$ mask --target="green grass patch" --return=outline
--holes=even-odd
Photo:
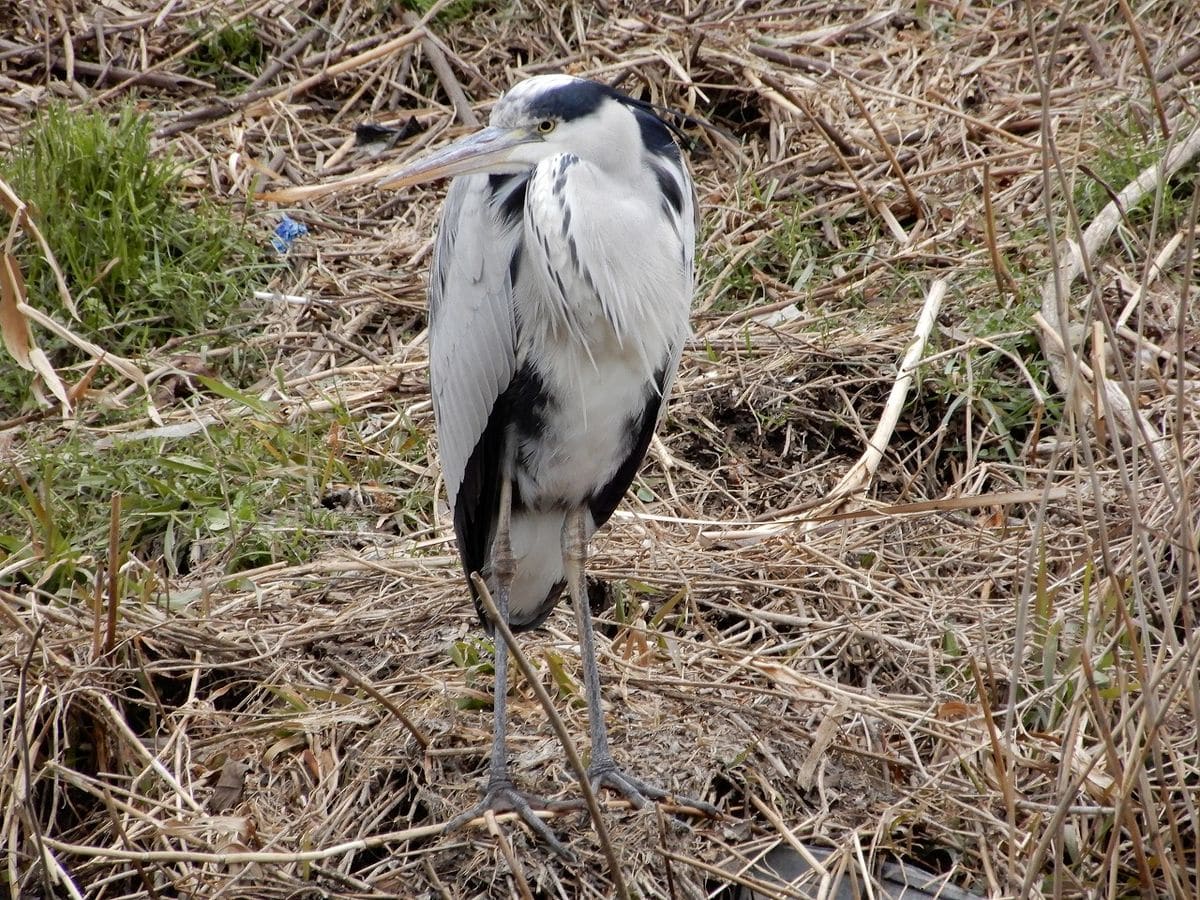
[[[435,20],[444,23],[459,20],[493,6],[486,0],[456,0],[449,4],[436,16]],[[420,16],[424,16],[435,4],[438,0],[403,0],[403,6]]]
[[[744,206],[747,213],[761,215],[765,221],[748,253],[743,245],[720,246],[717,252],[698,256],[700,295],[704,296],[719,279],[712,309],[716,312],[734,312],[761,303],[764,290],[760,275],[800,291],[816,288],[847,272],[860,267],[872,257],[872,250],[880,239],[879,223],[873,219],[843,219],[830,222],[830,237],[812,217],[810,203],[803,199],[775,201],[768,190],[751,183],[737,203]],[[844,304],[851,307],[864,305],[861,297],[842,297]]]
[[[19,245],[19,261],[27,275],[30,302],[105,349],[132,358],[171,339],[235,323],[246,317],[241,302],[278,265],[269,256],[266,240],[255,236],[227,210],[205,201],[185,206],[178,162],[152,149],[150,121],[129,102],[115,116],[103,112],[79,113],[54,103],[28,129],[22,143],[0,162],[0,172],[30,207],[59,264],[79,313],[73,322],[57,290],[49,264],[31,241]],[[0,415],[18,405],[27,395],[29,375],[15,366],[6,366],[0,377]],[[80,362],[79,350],[42,332],[37,339],[57,368]]]
[[[238,88],[246,86],[262,69],[267,57],[267,51],[258,35],[256,23],[251,17],[237,22],[225,22],[217,26],[198,26],[193,31],[193,37],[199,44],[183,61],[192,77],[212,81],[221,93],[236,92]]]
[[[1099,129],[1100,137],[1075,186],[1074,201],[1081,222],[1086,226],[1113,197],[1145,169],[1163,158],[1168,149],[1168,143],[1156,133],[1150,137],[1133,122],[1109,121]],[[1197,188],[1200,172],[1194,165],[1163,183],[1159,228],[1178,228],[1187,217],[1192,196]],[[1138,205],[1125,211],[1128,221],[1135,226],[1149,224],[1153,213],[1155,196],[1152,192]]]
[[[279,419],[269,410],[235,416],[185,437],[133,439],[98,448],[88,436],[72,436],[57,444],[30,444],[26,464],[0,469],[0,570],[8,571],[0,583],[37,584],[41,590],[69,602],[87,600],[107,557],[112,496],[121,495],[119,542],[123,556],[135,559],[152,578],[183,575],[199,570],[229,574],[273,563],[302,563],[339,541],[353,546],[366,520],[374,524],[378,512],[324,501],[355,486],[395,483],[397,458],[423,461],[427,452],[423,441],[412,440],[413,431],[393,430],[386,438],[361,436],[347,411],[298,425]],[[433,500],[429,490],[415,484],[397,488],[394,514],[402,521],[427,522]]]
[[[1022,709],[1022,725],[1032,732],[1051,731],[1061,728],[1082,694],[1094,689],[1096,702],[1117,706],[1142,692],[1136,657],[1143,635],[1135,600],[1126,594],[1121,582],[1097,577],[1097,567],[1086,562],[1078,576],[1078,593],[1052,586],[1043,547],[1034,592],[1030,599],[1030,617],[1026,648],[1027,663],[1017,699]],[[1119,709],[1113,709],[1110,722],[1119,716]]]
[[[1036,336],[1027,326],[1039,304],[1030,296],[1005,306],[962,305],[959,328],[964,340],[973,337],[987,342],[967,347],[963,352],[946,356],[934,366],[924,368],[928,376],[921,382],[927,403],[940,410],[943,424],[972,410],[974,448],[979,458],[1016,464],[1022,462],[1025,445],[1032,435],[1053,432],[1062,414],[1062,398],[1055,389]],[[950,452],[962,453],[968,449],[951,439],[945,447]],[[962,428],[948,427],[947,436],[962,435]],[[990,269],[978,277],[991,279]]]

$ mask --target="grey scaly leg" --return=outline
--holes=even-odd
[[[562,539],[564,562],[568,586],[576,616],[583,668],[584,684],[588,707],[589,728],[592,751],[588,774],[592,789],[598,793],[601,786],[612,789],[623,795],[637,808],[643,807],[648,799],[661,800],[672,798],[671,793],[626,774],[616,764],[610,752],[603,710],[592,620],[584,583],[584,573],[587,551],[585,509],[581,507],[567,514]],[[719,817],[719,811],[709,803],[679,796],[675,799],[682,805],[692,806],[710,816]]]
[[[514,784],[509,773],[506,745],[508,647],[499,629],[494,629],[495,658],[494,662],[495,686],[493,705],[493,733],[488,782],[483,800],[478,806],[454,818],[447,826],[448,831],[454,830],[477,818],[487,811],[500,812],[515,811],[536,834],[559,855],[569,861],[575,861],[575,856],[534,812],[534,806],[545,808],[545,799],[521,792]],[[492,549],[492,568],[497,588],[496,605],[502,619],[509,623],[509,593],[516,569],[510,539],[512,482],[506,475],[501,481],[500,506],[496,534]]]

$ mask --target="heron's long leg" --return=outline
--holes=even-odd
[[[568,513],[564,523],[562,543],[567,586],[576,615],[583,669],[584,684],[588,708],[589,732],[591,743],[591,771],[595,771],[598,761],[612,763],[601,699],[599,675],[591,613],[584,586],[584,573],[587,551],[584,509],[581,507]]]
[[[494,635],[495,656],[494,661],[495,686],[493,704],[493,737],[489,776],[489,788],[497,783],[512,786],[507,767],[506,737],[507,727],[507,685],[508,647],[502,634],[496,629]],[[516,570],[511,543],[511,479],[504,474],[501,481],[498,521],[491,555],[492,569],[497,585],[496,603],[500,616],[505,622],[509,623],[510,589]]]
[[[454,830],[490,810],[494,812],[514,811],[557,853],[569,861],[575,861],[575,856],[534,812],[534,807],[544,808],[548,805],[543,798],[525,794],[516,787],[509,773],[506,747],[508,646],[499,629],[494,629],[495,658],[494,662],[495,684],[493,704],[493,734],[488,782],[483,800],[477,807],[461,814],[449,822],[446,830]],[[491,554],[492,570],[496,584],[496,608],[505,622],[509,622],[509,595],[516,568],[511,545],[511,480],[505,475],[501,480],[499,516]]]
[[[624,775],[615,764],[609,748],[603,709],[591,613],[584,587],[584,572],[587,552],[584,507],[568,512],[563,531],[563,554],[568,586],[576,616],[588,710],[591,757],[588,773],[594,790],[604,785],[623,793],[637,808],[644,806],[647,798],[663,799],[669,796],[667,792]]]
[[[637,808],[643,807],[648,799],[663,800],[674,796],[679,803],[696,808],[713,817],[721,815],[711,804],[673,794],[625,773],[616,765],[609,748],[601,696],[599,675],[591,613],[584,585],[584,571],[587,551],[585,509],[581,507],[568,513],[564,526],[562,542],[566,577],[577,621],[588,710],[591,753],[588,775],[594,791],[604,786],[621,793]]]

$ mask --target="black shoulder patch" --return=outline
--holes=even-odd
[[[510,413],[506,399],[502,393],[491,411],[485,428],[468,459],[453,511],[453,521],[459,555],[473,600],[476,589],[469,579],[472,572],[484,572],[490,569],[490,550],[498,517],[500,486]],[[476,599],[476,606],[482,621],[488,622]]]
[[[683,197],[680,187],[669,171],[658,165],[653,165],[654,172],[659,185],[660,191],[667,202],[677,215],[681,215],[683,210]]]
[[[491,634],[491,624],[479,601],[474,583],[469,578],[474,571],[489,576],[492,567],[491,552],[499,516],[500,486],[510,441],[538,434],[544,429],[546,408],[550,401],[542,379],[535,368],[525,363],[496,400],[484,430],[468,460],[453,512],[454,527],[460,558],[471,596],[483,626]],[[554,608],[566,583],[560,582],[552,586],[546,598],[529,619],[509,621],[514,632],[538,627]],[[518,515],[525,505],[515,481],[513,482],[512,511]]]
[[[638,106],[627,104],[628,108],[632,111],[637,118],[643,144],[651,154],[677,161],[680,157],[679,150],[670,130],[666,124],[654,114]]]
[[[519,277],[523,251],[519,246],[511,256],[508,269],[510,286],[514,287],[517,285]]]
[[[529,174],[510,175],[500,174],[491,174],[488,179],[492,205],[497,208],[504,224],[513,228],[521,222],[524,210]]]
[[[525,438],[539,438],[544,431],[547,408],[552,401],[540,372],[530,362],[524,362],[503,395],[504,402],[510,411],[511,420],[518,440]]]

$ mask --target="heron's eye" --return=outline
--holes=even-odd
[[[547,119],[540,121],[536,127],[537,131],[542,134],[547,134],[553,131],[556,126],[556,122],[551,119]]]

